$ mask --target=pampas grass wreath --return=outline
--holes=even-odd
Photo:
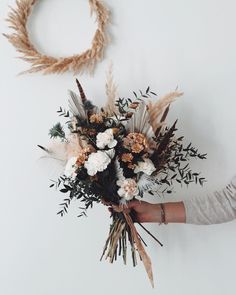
[[[110,13],[107,7],[99,0],[89,0],[91,12],[96,14],[97,29],[93,38],[91,48],[86,50],[80,54],[73,55],[73,56],[57,58],[41,54],[30,41],[27,26],[27,22],[33,8],[37,0],[16,0],[16,8],[11,8],[7,20],[9,26],[14,32],[10,34],[3,34],[21,55],[19,58],[31,64],[31,68],[23,72],[20,74],[41,72],[44,74],[61,74],[67,71],[71,71],[75,74],[87,72],[91,74],[93,73],[96,65],[103,57],[106,44],[107,44],[108,38],[106,30],[109,20]]]

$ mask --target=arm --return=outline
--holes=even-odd
[[[153,204],[143,201],[133,200],[135,201],[131,201],[128,205],[128,208],[134,210],[136,214],[136,221],[143,223],[146,222],[152,222],[161,223],[162,219],[161,212],[161,208],[160,204]],[[166,223],[185,223],[186,218],[185,215],[185,208],[183,202],[171,202],[169,203],[164,203],[163,206],[165,213],[165,217]]]
[[[236,177],[234,177],[230,183],[222,190],[214,193],[210,195],[199,198],[189,198],[182,202],[175,202],[163,203],[165,214],[166,223],[180,223],[199,224],[203,225],[208,224],[214,224],[226,222],[236,219]],[[160,204],[152,204],[142,201],[134,200],[129,203],[128,206],[129,209],[133,209],[136,213],[136,220],[139,222],[155,222],[160,223],[162,220],[161,208]]]
[[[203,225],[214,224],[222,223],[231,221],[236,219],[236,175],[231,181],[225,188],[221,190],[206,196],[199,198],[193,198],[187,199],[183,202],[185,207],[186,215],[186,223]]]

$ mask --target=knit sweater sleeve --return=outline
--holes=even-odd
[[[236,175],[227,186],[222,190],[200,198],[193,198],[187,199],[183,201],[185,207],[186,215],[186,223],[193,224],[205,225],[210,224],[215,224],[227,222],[236,219]]]

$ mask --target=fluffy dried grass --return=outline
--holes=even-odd
[[[161,98],[156,102],[155,103],[151,102],[149,103],[148,107],[150,118],[150,123],[152,126],[155,133],[157,129],[161,127],[164,121],[160,119],[161,115],[163,115],[165,112],[166,110],[168,113],[168,106],[177,98],[183,95],[183,93],[178,91],[173,91],[175,92],[171,92]]]
[[[71,71],[75,74],[86,72],[92,74],[97,63],[103,58],[105,46],[106,46],[108,38],[106,30],[109,20],[109,11],[105,5],[99,0],[88,0],[91,8],[91,14],[96,12],[97,18],[97,24],[98,26],[93,39],[91,48],[79,54],[68,57],[54,58],[54,57],[41,54],[30,41],[27,29],[27,22],[33,8],[37,0],[16,0],[16,8],[11,8],[7,20],[9,26],[14,32],[11,34],[3,34],[21,55],[20,58],[31,64],[31,66],[29,70],[22,72],[27,73],[43,72],[43,74],[55,74],[53,73],[61,74],[67,71]]]
[[[115,105],[116,101],[118,97],[117,90],[117,86],[114,81],[113,76],[113,65],[111,62],[107,73],[106,90],[107,102],[104,108],[104,110],[107,114],[112,116],[113,114],[118,112],[118,111]]]

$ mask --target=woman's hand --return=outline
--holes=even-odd
[[[118,211],[123,211],[131,214],[132,217],[135,222],[143,223],[146,222],[155,222],[160,223],[161,221],[161,212],[160,205],[158,204],[153,204],[143,201],[137,200],[133,200],[122,206],[122,210],[119,206],[114,205],[108,209],[111,211],[113,210]]]
[[[150,223],[154,222],[159,223],[161,222],[161,212],[160,205],[158,204],[152,204],[144,201],[136,200],[132,200],[134,201],[130,201],[127,205],[127,210],[131,211],[132,210],[135,212],[134,217],[135,220],[134,221],[138,222],[143,223],[147,222]]]

